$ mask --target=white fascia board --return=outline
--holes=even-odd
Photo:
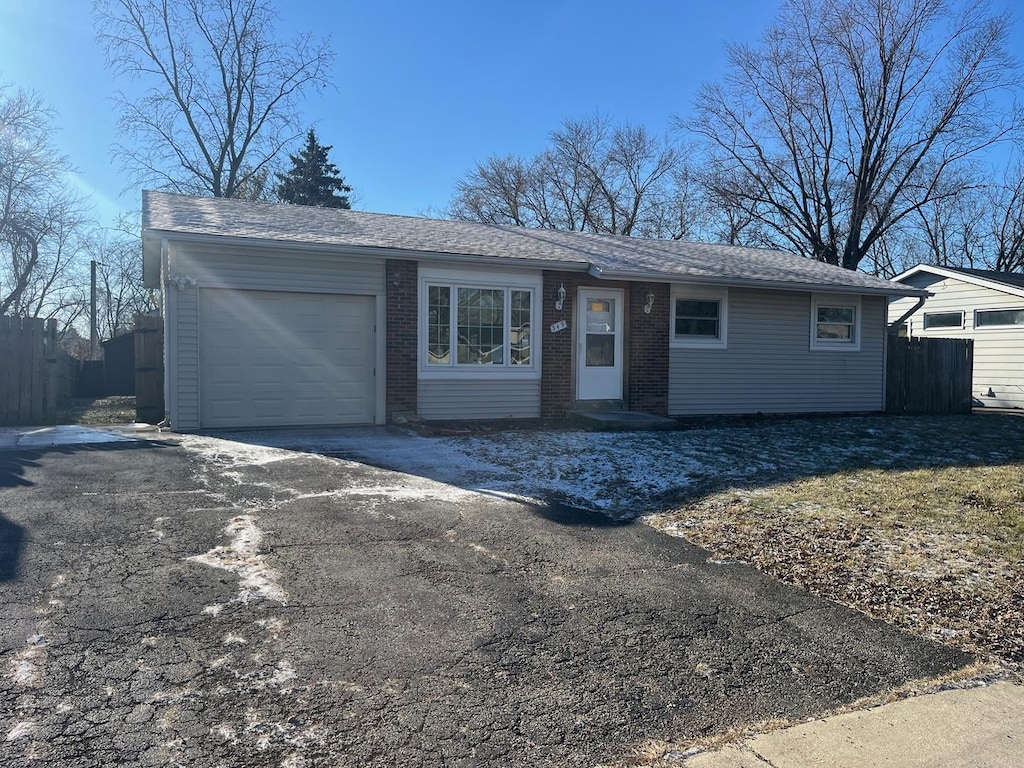
[[[923,272],[950,279],[954,279],[963,282],[987,288],[1018,297],[1024,297],[1024,289],[981,277],[967,274],[938,266],[921,264],[907,270],[893,278],[894,282],[899,282],[906,278]]]

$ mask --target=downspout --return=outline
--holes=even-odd
[[[898,328],[912,315],[922,307],[926,300],[926,295],[921,297],[918,297],[917,302],[914,306],[902,315],[901,317],[889,324],[888,329],[889,333],[894,333],[898,332]]]

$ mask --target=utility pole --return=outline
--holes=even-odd
[[[91,260],[90,265],[90,328],[91,332],[90,359],[94,360],[98,359],[98,343],[97,312],[97,289],[96,282],[97,266],[103,266],[95,260]]]

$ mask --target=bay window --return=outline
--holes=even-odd
[[[535,358],[532,331],[535,289],[530,287],[474,285],[476,284],[428,279],[424,282],[425,315],[422,319],[425,338],[425,370],[470,370],[531,369]]]

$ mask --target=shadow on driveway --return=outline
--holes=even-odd
[[[36,448],[0,450],[0,493],[9,488],[7,499],[13,503],[8,509],[13,508],[17,498],[17,489],[33,487],[36,483],[25,476],[28,472],[42,467],[42,458],[47,455],[72,455],[85,452],[117,452],[156,447],[168,447],[174,444],[161,441],[124,440],[126,441],[56,445]],[[25,538],[24,527],[0,513],[0,582],[13,580],[17,575]]]
[[[11,580],[16,576],[24,535],[23,527],[10,521],[0,513],[0,582]]]

